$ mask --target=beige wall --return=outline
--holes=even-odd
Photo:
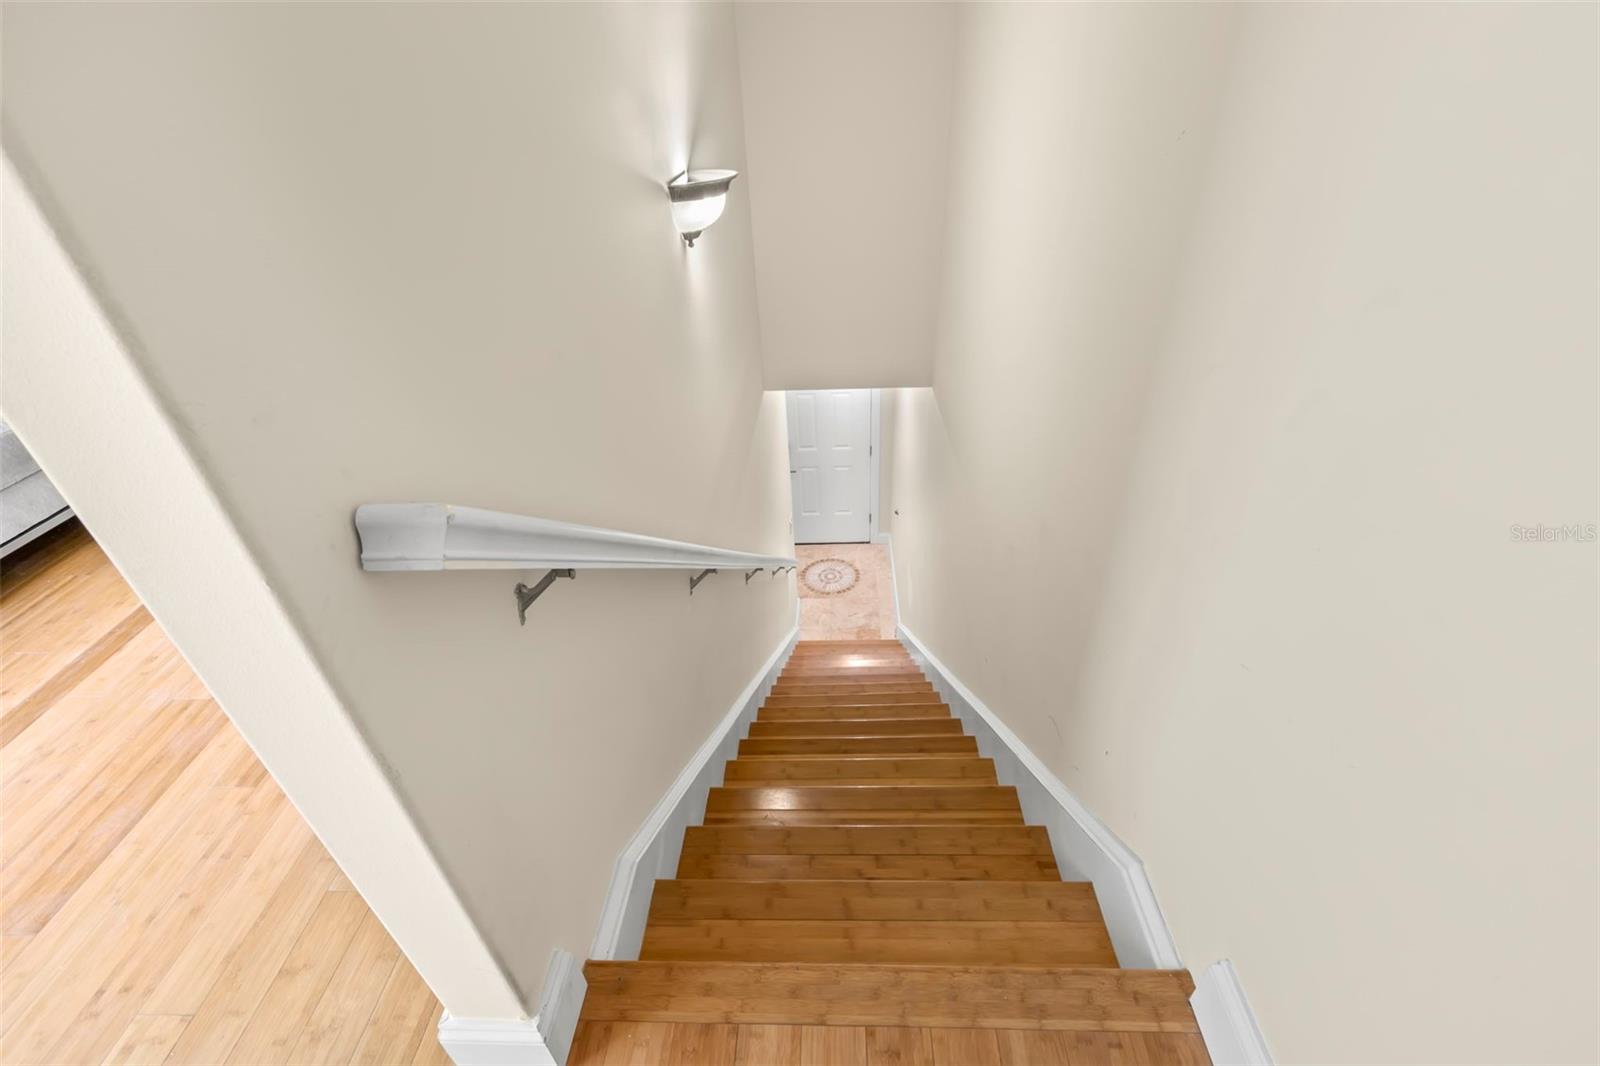
[[[1596,544],[1514,542],[1511,526],[1597,521],[1596,15],[1593,6],[1253,7],[1228,31],[1213,13],[983,7],[962,12],[947,298],[933,390],[901,390],[894,450],[895,557],[904,620],[1145,860],[1188,965],[1232,957],[1280,1062],[1593,1062],[1596,1057]],[[1007,176],[990,196],[976,167]]]
[[[351,511],[362,501],[435,499],[764,552],[787,547],[788,496],[781,397],[763,394],[746,194],[737,184],[726,217],[690,252],[675,235],[661,183],[686,160],[745,166],[733,16],[725,5],[446,5],[37,5],[5,9],[5,141],[97,287],[182,444],[384,771],[529,1007],[553,947],[586,953],[614,861],[628,837],[793,622],[791,585],[710,580],[690,600],[683,574],[588,573],[553,588],[519,629],[510,602],[517,573],[368,575],[358,569]],[[205,606],[178,588],[173,558],[111,539],[109,546],[252,741],[270,739],[273,674],[246,679],[215,669],[181,637]],[[111,530],[105,453],[146,446],[138,435],[107,425],[98,467],[74,465],[40,407],[14,389],[5,408],[93,531]],[[157,479],[144,487],[150,509],[184,486]],[[273,772],[291,776],[289,748],[262,746]]]
[[[1234,20],[1224,7],[979,5],[962,11],[952,166],[949,242],[934,397],[904,389],[897,433],[895,544],[903,562],[934,550],[945,557],[1050,559],[1049,565],[1007,566],[1002,574],[971,563],[900,589],[914,609],[929,595],[950,609],[958,586],[968,609],[949,620],[964,633],[1005,633],[1022,661],[1069,663],[1081,655],[1132,460],[1150,369],[1197,196]],[[917,486],[947,455],[961,489],[937,514]],[[1018,594],[1040,604],[1042,625],[1015,625]],[[997,662],[982,678],[1000,686],[1022,682]],[[926,415],[943,412],[936,434]]]
[[[737,20],[767,388],[865,387],[930,384],[944,223],[955,7],[940,3],[740,3]]]

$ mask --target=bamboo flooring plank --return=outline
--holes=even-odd
[[[180,1015],[136,1015],[119,1037],[112,1050],[103,1061],[103,1066],[160,1066],[188,1023],[190,1018]]]
[[[415,1055],[432,1018],[436,1000],[408,960],[402,958],[398,962],[374,1009],[366,1029],[350,1062],[359,1066],[387,1066],[408,1061]]]
[[[367,911],[322,995],[313,1008],[290,1053],[289,1061],[313,1066],[349,1062],[365,1032],[366,1025],[401,957],[398,947],[375,916]]]
[[[306,844],[271,899],[243,939],[239,941],[167,1061],[203,1065],[225,1062],[284,961],[324,896],[336,866],[315,841]]]
[[[226,1062],[235,1066],[264,1066],[289,1062],[298,1039],[336,971],[363,918],[370,913],[358,896],[351,893],[335,893],[323,891],[322,899],[243,1029]]]

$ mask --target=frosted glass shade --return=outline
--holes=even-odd
[[[667,186],[672,205],[672,215],[675,226],[687,245],[692,246],[701,233],[719,218],[725,209],[728,189],[738,172],[731,170],[699,170],[684,172],[671,180]]]

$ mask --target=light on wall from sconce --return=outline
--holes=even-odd
[[[669,181],[667,187],[671,201],[674,224],[688,246],[693,247],[697,238],[720,217],[725,209],[728,189],[739,173],[733,169],[687,170]]]

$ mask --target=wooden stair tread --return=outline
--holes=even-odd
[[[901,736],[849,736],[827,737],[748,738],[739,742],[738,755],[740,759],[768,755],[951,753],[978,754],[975,737],[960,734],[928,735],[908,734]]]
[[[954,825],[1004,824],[1020,825],[1025,823],[1020,811],[998,810],[912,810],[806,811],[759,809],[742,811],[708,812],[705,821],[707,825],[728,824],[785,826],[867,826],[909,824]]]
[[[767,698],[809,698],[820,701],[839,700],[847,701],[861,697],[892,696],[911,696],[920,695],[929,701],[938,702],[943,698],[930,684],[907,682],[880,683],[862,682],[852,682],[847,684],[831,683],[799,683],[775,685],[767,694]]]
[[[939,692],[931,690],[882,693],[823,693],[795,692],[770,694],[758,708],[758,712],[779,709],[808,708],[862,708],[872,712],[886,706],[913,706],[947,708],[948,704]],[[877,713],[864,713],[858,717],[877,717]]]
[[[877,720],[904,718],[928,718],[949,716],[949,705],[936,702],[927,703],[871,705],[842,705],[764,706],[758,711],[756,721],[763,722],[806,720],[836,720],[840,719]]]
[[[880,638],[871,640],[833,641],[805,641],[797,642],[790,654],[790,660],[810,655],[830,655],[868,653],[901,655],[909,658],[909,652],[901,642],[893,638]]]
[[[792,654],[785,663],[783,673],[821,664],[834,665],[845,668],[857,667],[879,662],[888,663],[905,670],[921,670],[916,661],[904,653],[891,650],[861,649],[829,652],[809,652]]]
[[[787,664],[811,658],[823,658],[828,659],[874,657],[893,658],[909,662],[915,661],[904,647],[896,643],[892,642],[883,644],[869,645],[865,644],[847,645],[838,645],[830,647],[809,647],[797,645],[788,658]]]
[[[831,679],[880,681],[890,679],[929,680],[920,669],[902,667],[820,665],[798,669],[788,668],[779,677],[784,680]]]
[[[1030,855],[961,854],[759,854],[700,852],[682,854],[677,873],[680,878],[828,880],[851,879],[896,880],[1060,881],[1060,875],[1053,857]]]
[[[848,685],[854,686],[867,685],[883,688],[894,688],[919,685],[929,680],[922,673],[890,672],[872,672],[833,670],[782,675],[772,691],[795,689],[806,691],[814,687]],[[932,692],[938,691],[931,687],[922,690]]]
[[[962,735],[962,721],[951,716],[919,718],[853,719],[774,721],[757,720],[751,723],[748,734],[752,738],[811,736],[849,736],[932,735],[937,734]]]
[[[815,665],[834,665],[845,668],[855,668],[882,663],[906,670],[920,670],[918,663],[901,649],[860,648],[829,651],[802,651],[792,654],[784,664],[783,673]]]
[[[742,788],[765,787],[790,783],[801,784],[824,783],[842,785],[868,785],[892,782],[897,786],[912,787],[933,787],[957,781],[994,784],[994,779],[982,777],[957,777],[934,775],[885,777],[866,774],[818,778],[793,778],[761,777],[725,780],[724,785],[729,788]]]
[[[724,785],[731,786],[751,783],[873,781],[905,783],[912,781],[965,781],[997,784],[993,761],[973,755],[953,754],[902,754],[898,755],[782,755],[742,757],[727,763],[724,774]]]
[[[901,920],[944,921],[1099,922],[1102,916],[1092,885],[1087,882],[930,881],[748,881],[675,879],[656,881],[649,920],[732,919],[897,921]]]
[[[958,763],[976,761],[987,761],[978,756],[960,753],[922,752],[892,753],[887,755],[859,752],[808,754],[803,753],[757,754],[741,756],[728,763],[743,762],[756,765],[789,762],[812,763],[838,762],[855,763],[904,762],[917,764],[936,763]]]
[[[920,684],[928,680],[924,675],[898,672],[832,670],[784,675],[774,687],[776,691],[780,683],[784,689],[797,688],[803,692],[814,686],[863,685],[874,685],[884,688],[894,688]],[[922,690],[931,692],[937,690],[930,688]]]
[[[834,641],[798,641],[789,655],[789,661],[813,655],[876,654],[899,655],[910,659],[910,654],[905,645],[895,638],[879,638],[871,640]]]
[[[931,690],[913,690],[901,692],[858,692],[850,693],[776,692],[769,694],[762,707],[827,706],[862,706],[866,707],[899,704],[938,705],[944,702]]]
[[[790,660],[815,655],[879,654],[903,656],[910,659],[909,653],[903,644],[892,638],[882,638],[875,640],[814,642],[809,641],[797,642],[790,655]]]
[[[919,695],[929,702],[941,702],[940,694],[930,685],[899,682],[891,684],[878,684],[855,682],[848,685],[832,684],[798,684],[776,686],[767,693],[767,698],[808,698],[820,701],[841,700],[846,702],[861,697],[873,697],[885,695],[909,697]]]
[[[796,679],[788,680],[779,678],[770,694],[802,693],[835,694],[848,694],[860,692],[929,692],[934,690],[931,682],[907,680],[877,681],[817,681]]]
[[[567,1066],[651,1066],[792,1066],[820,1062],[833,1066],[924,1066],[929,1063],[965,1066],[1212,1066],[1203,1041],[1197,1033],[1175,1032],[1082,1031],[925,1027],[789,1025],[745,1025],[697,1022],[619,1021],[582,1021],[578,1027]]]
[[[709,791],[707,811],[724,811],[762,809],[815,810],[906,809],[911,810],[998,809],[1021,811],[1015,788],[1010,786],[949,784],[917,787],[878,784],[874,785],[792,785],[737,788],[715,787]]]
[[[650,922],[640,952],[641,960],[715,960],[757,962],[829,962],[994,965],[1021,964],[1116,967],[1117,960],[1103,926],[1096,922],[1065,922],[873,920],[661,919]]]
[[[582,1015],[585,1020],[716,1022],[747,1024],[861,1025],[1167,1032],[1199,1032],[1188,1002],[1187,975],[1176,971],[1024,966],[986,967],[905,965],[707,962],[591,961],[584,969],[589,988]]]
[[[873,673],[889,673],[926,679],[925,672],[912,661],[877,657],[868,659],[852,657],[814,657],[792,659],[778,675],[785,678],[829,672],[842,674],[865,675]]]
[[[847,667],[859,667],[878,664],[887,664],[909,669],[917,669],[917,663],[902,650],[876,649],[855,649],[839,651],[815,652],[804,652],[793,654],[785,664],[785,670],[826,663]]]
[[[795,855],[1008,855],[1051,856],[1047,832],[1040,826],[897,826],[847,827],[762,827],[715,825],[688,827],[684,838],[683,855],[705,852],[726,854]]]

